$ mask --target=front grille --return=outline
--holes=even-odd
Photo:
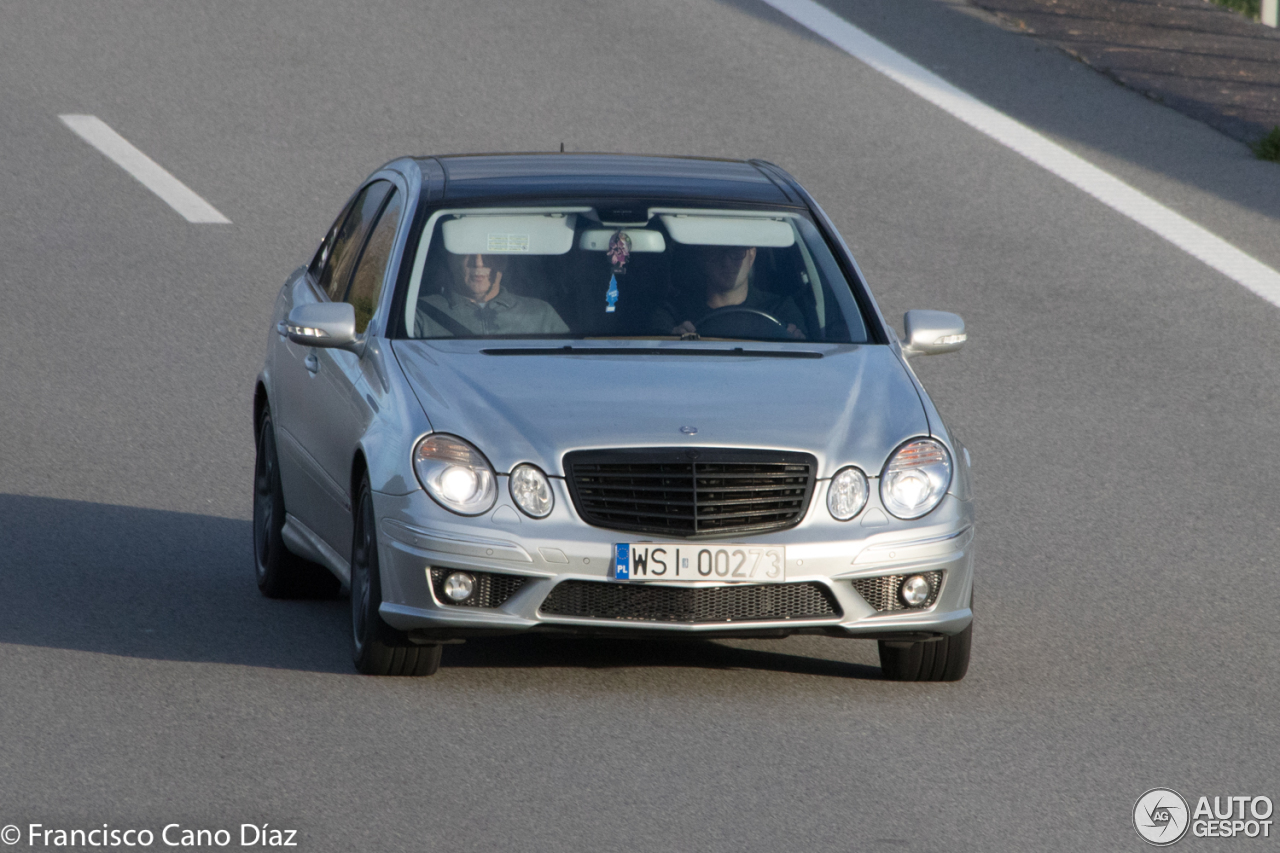
[[[652,585],[569,580],[557,585],[541,606],[541,612],[547,615],[654,622],[709,623],[831,618],[842,615],[839,606],[828,588],[816,582],[702,587],[669,587]]]
[[[930,594],[924,603],[915,607],[909,607],[903,603],[898,593],[903,581],[915,573],[864,578],[853,580],[852,584],[857,592],[879,612],[888,612],[925,609],[933,604],[936,600],[941,583],[943,571],[930,571],[921,573],[928,580],[930,587]]]
[[[476,580],[472,595],[463,602],[455,602],[444,595],[444,580],[457,569],[431,567],[432,586],[437,600],[446,605],[487,608],[499,607],[521,588],[526,581],[524,577],[511,575],[469,571],[465,572]]]
[[[817,460],[809,454],[773,451],[682,448],[632,450],[576,451],[564,456],[567,480],[576,509],[587,524],[617,530],[683,537],[707,537],[778,530],[797,525],[807,509],[813,488]]]

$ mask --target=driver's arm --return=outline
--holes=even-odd
[[[684,334],[696,334],[696,330],[691,321],[687,319],[681,321],[677,321],[677,310],[671,302],[667,302],[655,307],[649,319],[649,325],[652,334],[680,336]]]
[[[778,304],[776,317],[786,328],[789,336],[795,339],[802,340],[808,339],[805,321],[802,313],[791,297],[787,297]]]

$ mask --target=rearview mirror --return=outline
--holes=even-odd
[[[904,318],[905,340],[902,347],[904,356],[934,355],[958,351],[967,338],[964,321],[960,316],[949,312],[926,310],[913,310],[905,312]]]
[[[333,348],[354,349],[357,344],[354,307],[347,302],[327,302],[300,305],[291,310],[286,321],[286,333],[290,341],[307,346]]]

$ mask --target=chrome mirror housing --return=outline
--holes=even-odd
[[[286,336],[293,342],[307,346],[331,348],[355,349],[359,343],[356,335],[355,314],[353,306],[345,302],[328,302],[300,305],[291,310],[285,323]]]
[[[906,312],[904,316],[905,340],[902,345],[903,354],[907,356],[920,355],[934,355],[958,351],[967,338],[963,319],[954,313],[929,310],[912,310]]]

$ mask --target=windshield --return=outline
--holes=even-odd
[[[679,340],[756,340],[864,343],[867,329],[847,282],[814,224],[801,215],[771,211],[725,210],[649,207],[644,222],[604,222],[592,207],[552,207],[439,211],[427,222],[418,245],[404,305],[404,327],[409,338],[553,339],[632,338]]]

